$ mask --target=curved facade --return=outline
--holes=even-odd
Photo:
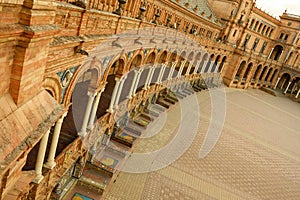
[[[172,104],[191,93],[219,86],[222,81],[229,87],[244,88],[272,88],[285,94],[296,101],[299,100],[300,84],[300,73],[299,38],[300,16],[284,13],[279,21],[254,6],[255,2],[251,0],[232,1],[216,0],[186,1],[132,1],[101,0],[79,1],[34,1],[30,0],[12,1],[0,0],[1,9],[0,42],[1,58],[0,85],[1,133],[0,148],[1,152],[0,189],[1,199],[38,199],[61,198],[65,193],[65,189],[76,178],[101,193],[117,178],[118,170],[98,162],[93,152],[100,150],[111,152],[125,159],[125,153],[109,146],[110,141],[121,143],[131,149],[136,138],[119,134],[119,128],[131,120],[142,127],[147,125],[155,113],[149,112],[149,106],[157,104],[166,109]],[[108,178],[103,183],[94,185],[81,178],[83,170],[89,166]],[[131,131],[138,135],[139,131],[131,127],[126,127]],[[221,9],[225,6],[231,9]]]

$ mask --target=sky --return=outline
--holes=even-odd
[[[287,9],[287,13],[296,14],[296,15],[300,15],[300,0],[256,0],[256,6],[261,9],[264,10],[271,15],[277,18]]]

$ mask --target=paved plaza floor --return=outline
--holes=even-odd
[[[197,94],[200,116],[198,132],[191,145],[180,158],[166,167],[159,170],[147,173],[131,173],[121,172],[119,176],[108,192],[105,199],[110,200],[153,200],[164,199],[179,200],[226,199],[230,200],[238,199],[299,200],[300,196],[300,105],[283,96],[275,97],[260,90],[242,90],[226,88],[226,117],[221,136],[212,151],[203,159],[199,159],[199,151],[210,123],[211,113],[211,101],[208,91],[201,92]],[[148,138],[139,140],[133,152],[146,152],[157,151],[170,142],[175,137],[174,133],[179,124],[180,114],[180,105],[176,103],[167,113],[166,120],[159,133]]]

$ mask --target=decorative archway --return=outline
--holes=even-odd
[[[237,71],[236,72],[235,76],[235,80],[239,80],[240,76],[241,76],[244,69],[246,65],[246,61],[242,61]]]
[[[278,61],[283,52],[283,47],[280,45],[276,45],[274,48],[270,57],[270,59],[277,61]]]

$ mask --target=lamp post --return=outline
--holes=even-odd
[[[155,24],[157,24],[157,20],[160,16],[160,9],[158,9],[156,15],[155,13],[155,18],[153,22]]]
[[[119,4],[119,6],[117,10],[113,12],[114,14],[121,15],[123,7],[126,2],[126,0],[118,0]]]
[[[137,18],[137,19],[142,20],[143,16],[143,14],[146,10],[147,1],[146,3],[146,0],[140,8],[140,12],[138,17]]]
[[[171,19],[171,15],[168,15],[166,26],[169,27],[169,26]]]

